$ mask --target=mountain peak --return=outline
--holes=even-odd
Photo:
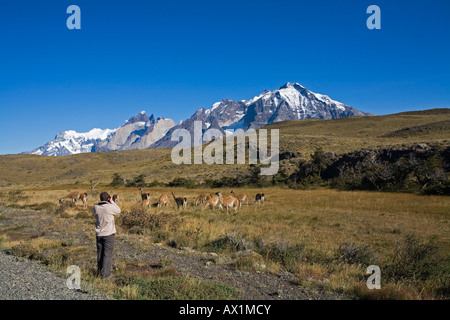
[[[150,119],[148,115],[147,115],[145,111],[141,111],[140,113],[130,118],[130,119],[125,123],[130,124],[138,122],[143,122],[147,123]]]
[[[300,88],[304,89],[306,88],[302,86],[302,85],[297,82],[287,82],[287,83],[280,87],[280,89],[293,88],[299,89]]]

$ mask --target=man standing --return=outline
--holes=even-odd
[[[101,276],[103,278],[109,278],[111,273],[112,259],[114,246],[114,237],[116,230],[114,220],[114,215],[119,214],[121,210],[116,203],[113,202],[111,196],[106,192],[102,192],[100,195],[100,202],[94,206],[93,211],[96,220],[95,229],[96,233],[97,255],[97,276]]]

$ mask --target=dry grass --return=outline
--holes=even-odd
[[[176,192],[177,196],[187,196],[189,205],[186,210],[178,210],[174,204],[168,208],[141,208],[140,193],[137,188],[108,188],[107,192],[120,194],[123,217],[135,210],[143,210],[156,227],[150,227],[146,230],[139,230],[139,242],[132,229],[124,226],[119,218],[117,224],[119,237],[142,246],[142,237],[149,243],[159,242],[178,247],[192,247],[199,250],[214,251],[231,255],[238,250],[252,249],[260,253],[264,260],[264,269],[274,273],[281,269],[287,269],[298,276],[300,285],[306,288],[359,295],[368,299],[402,298],[409,299],[438,297],[434,292],[433,285],[426,281],[399,282],[383,279],[384,292],[375,293],[363,289],[366,277],[364,264],[348,264],[336,256],[340,245],[351,242],[362,249],[369,248],[374,252],[381,267],[390,261],[399,242],[408,234],[414,234],[423,239],[437,238],[444,268],[448,268],[450,241],[450,198],[441,196],[423,196],[411,194],[337,191],[326,189],[300,191],[280,188],[267,188],[263,189],[243,188],[234,191],[248,194],[252,199],[257,192],[265,192],[266,198],[264,205],[243,206],[236,215],[219,210],[203,209],[193,205],[197,195],[206,192],[213,193],[219,190],[191,189],[146,188],[153,202],[162,193]],[[79,233],[81,225],[86,241],[95,241],[89,226],[93,223],[92,206],[98,200],[90,196],[87,209],[69,207],[61,214],[47,213],[55,218],[55,225],[51,228],[69,234]],[[23,192],[31,197],[17,202],[21,207],[39,199],[41,203],[50,202],[57,203],[57,199],[70,189],[28,189]],[[61,247],[61,242],[49,241],[39,238],[29,241],[29,249],[36,255],[49,248]],[[4,248],[17,247],[21,242],[20,234],[25,232],[19,228],[4,233],[1,243]],[[127,283],[119,287],[113,285],[112,290],[121,297],[136,297],[138,293],[135,283]],[[260,265],[256,268],[252,259],[248,264],[246,258],[233,266],[250,270],[261,270]],[[66,220],[66,224],[58,225],[60,219]],[[232,190],[220,190],[227,194]],[[172,224],[175,220],[183,223]]]
[[[250,205],[242,207],[237,214],[217,210],[203,210],[192,205],[199,194],[222,191],[225,196],[232,189],[193,189],[152,187],[144,189],[150,193],[151,203],[155,203],[161,194],[175,191],[176,196],[188,198],[188,209],[177,210],[174,200],[171,207],[159,209],[155,207],[142,209],[151,219],[148,227],[128,228],[119,217],[117,222],[118,236],[146,251],[146,244],[158,242],[177,247],[184,246],[206,251],[214,251],[232,256],[239,250],[251,249],[261,254],[268,273],[286,269],[297,275],[299,284],[310,289],[337,291],[358,295],[367,299],[392,298],[408,299],[448,297],[449,278],[411,279],[404,281],[382,278],[383,290],[378,292],[364,290],[365,261],[358,263],[337,257],[341,244],[364,251],[370,249],[383,271],[383,264],[391,263],[398,244],[410,233],[425,241],[436,237],[442,262],[436,267],[450,273],[450,198],[441,196],[422,196],[413,194],[339,191],[327,189],[307,190],[295,190],[283,188],[234,188],[237,194],[244,193],[250,195]],[[87,252],[87,243],[94,243],[92,208],[98,200],[98,192],[105,191],[119,194],[122,217],[142,208],[140,191],[136,188],[114,187],[108,186],[115,171],[127,180],[144,173],[147,182],[157,181],[168,182],[180,176],[198,181],[226,176],[236,177],[249,170],[247,165],[190,165],[176,166],[170,160],[170,150],[159,149],[83,154],[59,158],[25,155],[0,156],[0,205],[39,210],[51,220],[43,227],[70,237],[82,238],[86,242],[64,247],[62,243],[28,231],[18,226],[0,228],[0,245],[4,248],[43,258],[56,265],[82,259],[86,260],[85,272],[92,272],[94,260]],[[324,150],[340,153],[371,147],[420,143],[448,143],[449,132],[443,129],[411,134],[390,134],[406,128],[418,127],[450,119],[450,113],[448,109],[431,112],[418,112],[376,117],[347,118],[335,120],[312,120],[283,122],[268,126],[280,130],[280,151],[298,151],[306,158],[320,145]],[[140,284],[132,281],[121,285],[99,281],[92,276],[92,283],[117,296],[124,298],[143,298]],[[100,182],[95,193],[88,196],[88,208],[59,207],[58,199],[75,190],[90,191],[89,180]],[[234,267],[255,270],[254,260],[242,259]],[[253,205],[253,198],[258,191],[266,194],[264,205]],[[7,223],[9,219],[2,215],[0,221]],[[199,284],[184,280],[195,288]],[[171,225],[172,220],[183,222]],[[65,260],[57,259],[64,254]],[[164,281],[160,285],[172,284]]]

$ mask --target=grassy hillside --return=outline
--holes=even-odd
[[[177,177],[186,177],[199,180],[224,176],[235,176],[247,171],[247,165],[174,165],[171,160],[171,149],[155,149],[81,154],[63,157],[51,157],[32,155],[8,155],[0,156],[0,187],[5,188],[74,185],[85,188],[91,180],[102,183],[110,183],[112,174],[117,172],[126,179],[130,179],[140,174],[144,174],[147,182],[156,181],[167,182]],[[435,109],[425,111],[400,113],[386,116],[354,117],[331,120],[321,120],[315,119],[283,122],[270,125],[266,129],[280,129],[280,152],[288,151],[301,153],[307,159],[318,145],[326,151],[342,153],[364,148],[395,145],[410,145],[416,143],[439,143],[448,144],[450,140],[450,109]]]
[[[450,119],[450,109],[434,109],[425,111],[409,112],[383,116],[361,117],[353,117],[330,120],[323,120],[289,121],[268,126],[267,129],[278,128],[280,132],[280,149],[300,152],[306,156],[313,152],[316,147],[321,146],[324,150],[339,153],[344,153],[365,148],[383,147],[395,145],[411,145],[415,143],[434,143],[439,142],[450,143],[450,127],[447,123]]]

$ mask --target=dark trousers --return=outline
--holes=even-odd
[[[102,237],[96,236],[97,252],[97,276],[101,276],[103,278],[108,278],[111,273],[112,261],[114,245],[114,234]]]

